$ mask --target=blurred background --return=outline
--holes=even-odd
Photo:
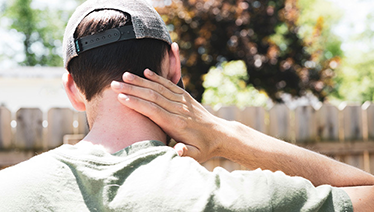
[[[197,100],[209,105],[266,106],[283,102],[291,107],[302,104],[317,104],[327,101],[335,105],[345,102],[361,103],[374,100],[373,40],[374,36],[374,2],[369,0],[207,0],[150,0],[162,16],[170,31],[173,41],[179,43],[181,50],[183,78],[187,89]],[[67,21],[76,6],[84,1],[81,0],[0,0],[0,104],[14,110],[26,106],[46,108],[58,106],[63,107],[71,107],[62,89],[60,77],[64,71],[62,67],[62,38]]]
[[[165,22],[173,40],[180,45],[183,80],[187,90],[213,114],[228,120],[235,120],[267,134],[325,154],[374,174],[374,64],[374,1],[370,0],[149,0],[156,8]],[[0,169],[28,159],[33,156],[66,143],[73,144],[83,138],[88,131],[85,115],[72,109],[63,89],[61,77],[64,72],[62,57],[62,40],[66,23],[74,10],[83,0],[0,0],[0,163]],[[214,158],[203,165],[210,170],[220,165],[230,171],[246,168],[221,158]]]

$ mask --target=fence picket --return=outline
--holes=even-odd
[[[15,148],[20,149],[43,149],[43,128],[42,124],[43,120],[43,115],[41,110],[37,108],[22,108],[17,111],[16,116],[16,123],[17,123],[15,139]]]
[[[76,121],[78,122],[77,132],[75,133],[80,134],[87,134],[89,131],[89,127],[87,122],[86,113],[84,112],[75,112]]]
[[[369,161],[370,173],[374,174],[374,153],[370,153],[372,154],[369,154]]]
[[[317,137],[322,141],[338,141],[339,139],[339,131],[340,127],[339,122],[339,112],[338,108],[330,104],[325,104],[317,111],[316,112],[316,123]]]
[[[370,155],[369,151],[365,150],[363,153],[363,170],[370,173],[371,170],[370,165]]]
[[[344,136],[344,140],[347,141],[362,141],[363,139],[363,131],[362,112],[361,105],[347,105],[343,110],[343,118]]]
[[[216,112],[216,114],[217,116],[227,120],[238,120],[240,116],[240,109],[235,106],[226,106],[219,108]]]
[[[264,108],[262,107],[246,107],[241,112],[242,115],[239,117],[239,121],[244,124],[253,128],[254,129],[264,133],[268,133],[267,132],[265,124],[265,116],[266,112]]]
[[[315,109],[311,106],[301,106],[296,108],[295,113],[295,140],[299,143],[301,143],[312,142],[316,140],[316,128]]]
[[[207,161],[202,164],[207,170],[212,171],[215,169],[213,168],[220,166],[220,159],[222,158],[218,157],[214,157]]]
[[[12,143],[12,136],[11,125],[10,125],[12,120],[11,119],[11,114],[10,110],[4,107],[0,107],[0,148],[5,149],[7,149],[11,147]]]
[[[363,155],[359,155],[356,154],[352,155],[348,155],[344,156],[344,162],[355,167],[362,169],[364,169],[364,159]]]
[[[277,104],[272,107],[269,111],[269,134],[274,137],[280,138],[280,139],[288,141],[292,140],[291,128],[290,123],[290,111],[288,107],[284,104]]]
[[[208,105],[204,105],[204,108],[209,112],[214,115],[216,115],[216,111],[210,106]]]
[[[54,148],[61,145],[63,143],[63,139],[64,135],[69,134],[73,134],[74,130],[73,127],[73,123],[74,113],[71,109],[67,108],[53,108],[48,111],[48,130],[46,139],[48,143],[48,148]]]
[[[374,141],[374,104],[370,103],[371,102],[366,102],[363,106],[364,113],[366,117],[365,116],[365,121],[367,132],[366,132],[368,140]]]
[[[220,158],[220,166],[230,172],[234,171],[235,170],[240,170],[241,168],[242,167],[238,164],[229,160],[224,158]]]

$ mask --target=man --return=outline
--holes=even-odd
[[[219,156],[227,158],[251,169],[260,168],[275,171],[279,170],[291,176],[300,176],[306,178],[315,186],[319,186],[327,184],[338,187],[347,192],[354,207],[354,211],[374,211],[374,195],[373,176],[356,168],[336,161],[324,156],[268,136],[239,123],[218,118],[208,112],[186,92],[165,79],[156,75],[147,69],[144,74],[150,81],[137,77],[129,78],[129,74],[125,73],[123,78],[125,83],[113,82],[112,89],[117,92],[119,101],[126,106],[148,117],[156,123],[166,132],[179,142],[174,147],[179,155],[192,157],[201,162],[215,156]],[[298,184],[297,177],[287,183],[274,185],[275,190],[282,187],[292,193],[287,201],[287,194],[283,193],[283,204],[297,204],[293,194],[301,195],[299,188],[293,188],[294,183]],[[299,208],[300,211],[339,211],[338,208],[311,209]],[[293,211],[288,208],[279,211]],[[276,171],[274,175],[280,177]],[[344,211],[351,211],[347,207]],[[342,205],[347,203],[338,203]]]
[[[79,7],[72,16],[67,26],[64,39],[65,66],[70,73],[64,75],[63,81],[68,97],[77,110],[86,111],[90,130],[87,136],[75,146],[65,145],[0,172],[0,211],[219,211],[352,211],[352,203],[357,211],[366,209],[374,203],[363,198],[373,199],[372,187],[347,188],[343,189],[320,184],[327,183],[336,186],[373,185],[373,176],[356,169],[263,135],[237,123],[228,122],[211,115],[181,89],[174,85],[180,80],[180,68],[178,46],[172,43],[165,25],[156,11],[144,2],[137,0],[115,1],[89,0]],[[210,173],[192,158],[202,161],[213,156],[224,156],[249,167],[283,171],[290,175],[303,176],[311,181],[298,177],[290,177],[280,172],[256,170],[229,173],[219,168]],[[165,132],[180,143],[173,149],[165,145],[168,139]],[[321,177],[311,173],[322,167]],[[140,78],[145,68],[145,76],[153,82]],[[156,71],[158,76],[146,68]]]

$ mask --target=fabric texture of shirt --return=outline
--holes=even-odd
[[[353,211],[351,202],[347,194],[341,189],[325,185],[314,187],[308,180],[298,177],[290,177],[281,172],[273,172],[259,169],[251,171],[235,171],[230,173],[219,167],[212,172],[208,171],[193,159],[186,157],[179,157],[173,149],[158,141],[142,141],[134,144],[114,154],[107,153],[102,147],[90,144],[70,145],[64,145],[14,166],[0,171],[0,211],[151,211],[278,211],[282,212],[303,211]]]

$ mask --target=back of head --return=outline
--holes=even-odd
[[[65,67],[72,76],[77,86],[85,95],[87,100],[89,101],[108,87],[113,80],[121,81],[122,74],[127,71],[143,77],[143,73],[144,69],[149,68],[157,73],[161,73],[161,63],[171,44],[171,40],[164,23],[159,15],[151,6],[144,2],[138,0],[114,1],[88,0],[76,10],[69,21],[64,38],[64,56]],[[113,39],[118,34],[120,34],[119,38]],[[126,32],[131,35],[126,37]],[[123,31],[123,28],[130,31]]]

